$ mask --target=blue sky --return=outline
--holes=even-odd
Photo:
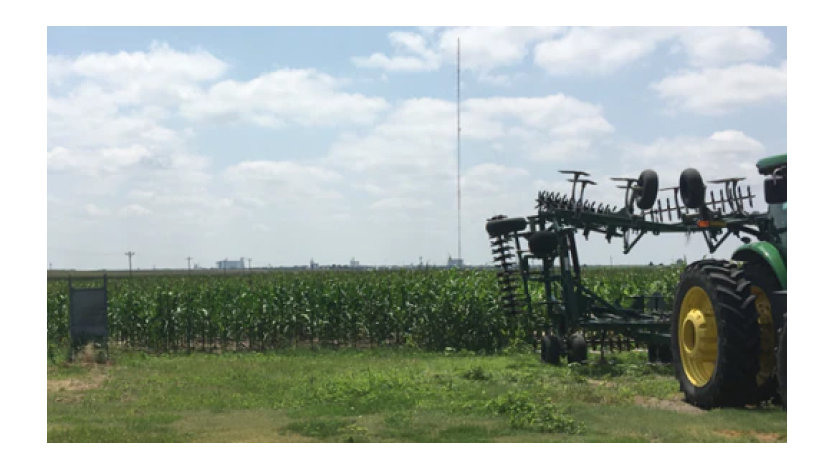
[[[135,251],[134,267],[185,267],[187,255],[204,267],[223,259],[252,258],[253,265],[345,264],[353,257],[365,264],[443,263],[456,252],[455,155],[455,44],[461,38],[463,256],[468,264],[486,263],[490,255],[483,223],[491,214],[531,215],[537,190],[568,190],[558,169],[586,169],[599,184],[588,192],[592,199],[618,204],[621,196],[609,176],[636,176],[644,167],[657,170],[663,186],[673,185],[684,167],[699,167],[706,179],[745,175],[759,194],[761,182],[752,165],[760,157],[787,151],[786,28],[383,28],[379,27],[175,28],[113,28],[49,27],[47,38],[47,259],[56,268],[125,268],[127,250]],[[679,257],[699,258],[707,252],[701,239],[673,235],[644,240],[626,257],[619,246],[592,239],[579,248],[584,263],[668,263]]]

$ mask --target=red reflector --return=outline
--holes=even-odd
[[[706,228],[710,226],[710,222],[707,220],[698,220],[697,225],[698,227],[702,228]]]

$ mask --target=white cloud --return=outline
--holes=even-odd
[[[332,186],[342,179],[341,175],[331,170],[316,165],[305,165],[291,161],[246,161],[233,165],[225,170],[225,176],[236,188],[236,197],[244,201],[249,201],[249,205],[254,201],[262,202],[267,201],[277,204],[282,204],[286,201],[294,202],[302,200],[337,199],[342,195]]]
[[[534,59],[536,64],[555,75],[592,74],[600,75],[612,73],[653,53],[666,44],[672,48],[682,50],[690,64],[697,67],[726,65],[763,59],[772,51],[772,44],[761,31],[746,27],[624,27],[582,28],[578,27],[571,29],[561,37],[540,42],[535,47]]]
[[[408,32],[394,32],[389,35],[389,40],[395,51],[391,56],[378,52],[365,57],[353,57],[352,61],[356,66],[366,68],[378,68],[389,71],[411,72],[437,70],[443,63],[452,64],[457,62],[458,38],[461,44],[461,67],[465,70],[479,71],[478,80],[505,86],[509,77],[487,73],[493,69],[520,63],[527,55],[530,44],[537,40],[553,36],[561,28],[537,27],[460,27],[462,28],[421,29],[420,33]]]
[[[456,124],[455,103],[448,101],[424,98],[407,100],[400,103],[374,127],[364,134],[345,134],[332,145],[324,163],[339,167],[354,188],[359,188],[369,199],[365,207],[359,206],[356,210],[374,209],[368,216],[372,224],[382,227],[396,219],[398,228],[436,240],[449,234],[429,235],[430,231],[447,222],[455,220],[456,170]],[[596,141],[610,133],[614,129],[605,118],[601,107],[560,94],[541,97],[501,97],[470,99],[462,102],[462,142],[465,162],[461,179],[465,217],[469,226],[482,226],[483,220],[499,211],[529,210],[530,194],[518,191],[518,187],[530,187],[530,176],[526,168],[535,159],[550,161],[568,156],[576,158],[579,151],[586,160],[593,152]],[[520,162],[514,165],[492,163],[505,158]],[[559,148],[554,142],[569,142],[568,146]]]
[[[740,131],[733,129],[715,132],[707,137],[680,136],[672,138],[660,138],[649,144],[628,146],[625,151],[629,158],[623,160],[631,165],[630,170],[636,165],[646,168],[651,168],[658,172],[661,186],[677,186],[680,172],[687,168],[695,168],[700,171],[705,181],[715,179],[730,177],[745,177],[752,181],[756,181],[757,177],[755,162],[764,156],[765,148],[762,143]]]
[[[426,200],[414,198],[400,197],[394,197],[392,198],[384,198],[376,201],[370,205],[370,209],[377,209],[410,210],[424,209],[430,207],[432,203]]]
[[[84,205],[84,210],[86,214],[93,217],[106,216],[110,215],[110,211],[108,209],[99,207],[95,204],[90,203]]]
[[[565,35],[556,39],[542,42],[536,45],[534,56],[535,63],[550,73],[556,75],[563,75],[583,73],[598,74],[609,73],[652,53],[661,41],[668,39],[674,35],[674,30],[666,28],[621,28],[573,28]]]
[[[421,71],[436,70],[441,64],[441,55],[430,49],[424,37],[415,33],[397,31],[389,34],[389,40],[398,55],[390,57],[381,53],[375,53],[368,57],[353,57],[352,61],[356,66],[366,68],[379,68],[389,71]]]
[[[492,163],[485,163],[476,165],[468,169],[462,177],[461,185],[466,191],[468,197],[478,200],[491,196],[503,197],[506,195],[504,191],[505,185],[500,183],[510,180],[527,177],[529,173],[526,169],[509,167],[504,165]]]
[[[734,65],[724,68],[712,68],[696,71],[686,71],[665,78],[651,86],[661,97],[669,101],[672,106],[703,114],[719,114],[731,111],[735,108],[769,102],[786,100],[787,87],[787,66],[785,61],[778,67],[749,64]]]
[[[442,155],[449,156],[454,149],[455,141],[455,107],[453,103],[436,99],[424,98],[407,100],[400,104],[365,136],[344,135],[332,146],[327,158],[328,162],[354,172],[364,172],[384,169],[391,173],[430,172],[445,171],[450,169],[449,164],[442,164]]]
[[[150,150],[139,144],[128,147],[120,148],[107,147],[99,148],[89,151],[74,151],[64,147],[54,147],[47,152],[47,166],[49,170],[61,172],[70,171],[77,171],[91,175],[102,173],[113,173],[135,165],[150,156]]]
[[[451,175],[455,165],[456,123],[455,106],[452,102],[434,99],[411,99],[401,103],[365,136],[345,135],[332,146],[327,161],[352,172],[366,173],[381,172],[380,179],[384,180],[392,174],[408,174],[409,181],[397,182],[395,186],[400,190],[411,187],[417,177],[436,178]],[[520,143],[539,159],[546,159],[547,149],[553,149],[553,139],[570,142],[570,148],[587,150],[593,140],[613,131],[613,127],[604,117],[602,108],[562,94],[534,98],[518,97],[501,97],[469,99],[462,102],[462,138],[468,141],[494,142],[496,150],[503,147],[516,148]],[[501,145],[507,139],[512,139],[513,145]],[[374,187],[383,186],[379,181],[373,181]]]
[[[153,212],[145,207],[138,204],[129,204],[119,209],[118,214],[121,216],[127,217],[146,216]]]
[[[772,50],[772,44],[762,32],[748,27],[711,27],[709,28],[686,28],[681,30],[679,38],[692,65],[712,67],[736,63],[760,60],[766,57]]]
[[[222,75],[228,68],[227,64],[206,51],[199,50],[189,53],[173,50],[165,43],[154,42],[147,52],[94,53],[82,54],[76,59],[70,61],[54,56],[47,63],[56,67],[56,71],[62,76],[68,73],[86,78],[117,83],[122,83],[144,76],[155,76],[160,81],[188,82],[215,79]]]
[[[92,85],[112,103],[117,105],[138,104],[145,106],[152,104],[168,104],[193,97],[199,90],[198,84],[221,77],[228,69],[227,64],[205,51],[182,52],[174,50],[164,43],[153,43],[147,52],[92,53],[84,54],[72,59],[60,56],[49,56],[47,62],[48,84],[56,91],[83,79],[88,86]]]
[[[570,136],[588,136],[602,134],[612,131],[613,127],[604,117],[601,107],[561,94],[533,98],[517,97],[508,98],[502,97],[466,100],[462,106],[468,117],[474,120],[481,119],[512,119],[526,128],[545,132],[551,136],[565,137]],[[479,133],[476,124],[474,135],[481,138],[489,138],[495,129]],[[502,126],[501,133],[506,132]]]
[[[310,69],[280,69],[244,82],[228,80],[212,85],[208,92],[186,102],[181,109],[185,116],[195,119],[212,119],[218,121],[248,121],[261,126],[278,127],[291,123],[305,126],[359,124],[368,124],[374,121],[379,113],[388,108],[385,99],[340,91],[344,83],[329,75]]]
[[[562,28],[542,27],[464,27],[444,30],[440,35],[438,46],[447,62],[455,63],[457,54],[457,42],[460,37],[461,49],[461,66],[465,69],[489,71],[494,68],[518,64],[527,56],[530,44],[536,41],[553,36],[562,30]]]

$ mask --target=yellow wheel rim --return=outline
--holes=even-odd
[[[718,335],[714,309],[710,300],[705,290],[697,286],[691,288],[687,291],[681,304],[678,322],[678,343],[683,370],[691,383],[696,386],[701,387],[707,384],[711,378],[717,361],[717,347]]]
[[[755,305],[758,315],[758,323],[760,330],[760,364],[759,371],[757,375],[757,385],[762,386],[771,376],[776,364],[776,358],[773,352],[775,347],[775,331],[771,307],[771,304],[765,292],[759,286],[751,286],[751,292],[755,297]]]

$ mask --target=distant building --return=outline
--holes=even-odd
[[[312,258],[310,261],[310,269],[317,269],[319,266],[318,262],[317,264]]]
[[[457,267],[461,268],[464,267],[463,259],[461,258],[456,258],[448,257],[447,267]]]
[[[358,268],[360,265],[360,263],[353,258],[351,258],[350,263],[350,267],[353,268]]]
[[[245,269],[244,257],[239,260],[226,260],[218,261],[217,264],[218,269]]]

